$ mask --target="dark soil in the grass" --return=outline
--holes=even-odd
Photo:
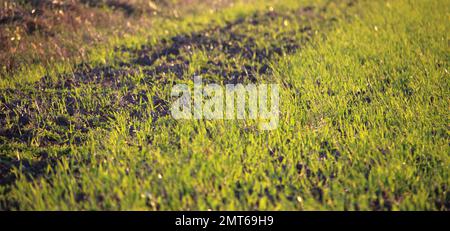
[[[42,146],[68,144],[81,144],[90,129],[99,127],[107,128],[108,121],[114,118],[113,112],[126,111],[133,117],[147,119],[151,117],[154,121],[158,118],[168,115],[168,100],[158,96],[151,96],[146,87],[156,84],[164,84],[168,76],[174,76],[178,78],[192,78],[188,73],[192,55],[196,52],[202,52],[207,55],[208,61],[200,66],[196,74],[204,76],[219,76],[224,83],[255,82],[258,76],[270,76],[271,71],[270,64],[280,56],[295,52],[313,36],[313,27],[320,25],[322,30],[331,20],[323,17],[324,8],[305,7],[293,12],[260,12],[228,23],[224,26],[213,26],[203,30],[162,39],[155,45],[143,45],[139,48],[117,47],[116,51],[118,55],[125,53],[132,57],[129,61],[120,61],[117,65],[105,66],[94,66],[84,63],[77,65],[73,73],[63,74],[54,78],[46,76],[32,86],[19,86],[18,88],[5,90],[0,96],[0,143],[16,142],[29,143],[34,142]],[[297,22],[303,26],[294,29],[282,28],[288,22]],[[149,114],[148,109],[151,103],[157,108]],[[264,46],[258,45],[257,40],[264,38]],[[73,132],[68,133],[70,127]],[[143,77],[136,78],[137,74]],[[75,93],[76,88],[79,93]]]
[[[162,39],[156,45],[143,45],[139,48],[116,47],[117,56],[127,52],[132,58],[128,61],[120,61],[116,66],[93,66],[83,63],[76,66],[74,73],[62,74],[55,79],[45,76],[33,86],[19,86],[18,88],[5,90],[0,96],[0,143],[14,141],[26,143],[38,142],[41,146],[70,143],[81,144],[88,129],[99,127],[107,127],[108,121],[114,117],[112,113],[127,110],[131,116],[147,119],[152,116],[153,120],[169,114],[167,100],[157,96],[150,96],[146,86],[157,84],[164,84],[167,76],[174,76],[178,78],[192,78],[188,73],[192,55],[198,52],[203,52],[209,60],[200,66],[195,74],[199,75],[220,77],[224,83],[256,82],[259,75],[270,78],[271,70],[270,66],[278,57],[298,51],[313,36],[314,26],[323,30],[333,23],[333,18],[327,18],[322,14],[327,11],[326,6],[322,8],[306,7],[290,12],[261,12],[229,22],[224,26],[213,26],[203,30]],[[147,110],[151,102],[157,109],[149,114]],[[289,23],[295,22],[302,26],[289,28]],[[75,129],[74,134],[66,133],[69,126]],[[264,39],[264,47],[256,41]],[[73,92],[78,88],[79,95]],[[137,74],[143,77],[136,78]]]

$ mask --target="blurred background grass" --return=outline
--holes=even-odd
[[[137,0],[126,1],[122,0],[102,0],[98,1],[84,0],[0,0],[0,50],[0,61],[1,65],[0,78],[10,77],[33,66],[49,68],[59,62],[69,62],[74,63],[82,61],[86,61],[89,51],[99,44],[106,43],[113,38],[121,40],[127,35],[135,35],[139,32],[143,33],[151,27],[152,18],[160,18],[176,19],[183,15],[199,12],[206,10],[213,11],[232,4],[232,0],[209,0],[205,1],[195,0],[159,0],[155,1]]]

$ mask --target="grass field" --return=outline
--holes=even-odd
[[[259,1],[245,0],[215,5],[215,10],[207,10],[210,5],[189,8],[176,17],[154,15],[145,20],[137,20],[128,35],[122,37],[104,32],[107,42],[87,47],[86,57],[70,56],[63,60],[47,60],[24,65],[4,73],[0,81],[0,210],[450,210],[449,83],[450,2],[445,0],[397,0],[393,1],[337,0],[277,0]],[[170,115],[171,87],[177,83],[192,83],[194,75],[201,75],[205,81],[223,85],[229,83],[274,83],[280,85],[280,115],[277,130],[261,131],[256,120],[176,120]]]

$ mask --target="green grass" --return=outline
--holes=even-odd
[[[118,69],[117,59],[133,60],[135,53],[114,53],[112,47],[122,43],[128,47],[139,47],[142,43],[158,46],[161,38],[224,25],[228,21],[257,12],[267,12],[272,4],[276,12],[284,12],[290,20],[278,19],[267,24],[252,26],[246,23],[236,29],[236,33],[255,34],[257,48],[267,48],[273,45],[281,46],[286,43],[277,39],[287,35],[299,40],[311,37],[297,33],[300,28],[311,25],[313,37],[294,53],[285,52],[270,59],[273,74],[254,74],[258,82],[275,82],[281,85],[280,125],[274,131],[260,131],[256,121],[177,121],[167,115],[154,120],[149,116],[163,106],[149,99],[156,98],[169,101],[171,83],[192,81],[192,75],[207,65],[207,60],[222,61],[229,72],[237,70],[232,64],[261,65],[256,60],[238,56],[234,62],[218,50],[210,51],[198,46],[192,53],[182,51],[179,56],[190,61],[188,72],[180,76],[172,74],[147,81],[145,71],[153,67],[138,67],[138,73],[119,77],[123,82],[130,83],[117,88],[87,83],[73,88],[50,87],[39,90],[28,84],[16,84],[17,79],[7,82],[1,95],[5,129],[19,128],[16,133],[30,133],[29,138],[0,136],[0,158],[4,183],[0,185],[0,209],[41,210],[320,210],[449,210],[450,157],[449,140],[449,57],[447,20],[450,6],[446,1],[358,1],[352,8],[340,3],[331,3],[327,11],[318,17],[298,18],[295,9],[311,4],[321,7],[326,1],[278,1],[250,7],[245,10],[238,5],[225,10],[218,15],[206,13],[201,16],[166,22],[168,32],[154,27],[152,36],[139,36],[126,41],[117,41],[91,57],[93,65],[109,64]],[[136,103],[124,103],[120,100],[129,95],[138,99]],[[54,69],[50,83],[56,83],[60,70]],[[220,81],[221,77],[207,72],[204,78]],[[77,112],[70,114],[67,104],[74,104]],[[31,114],[31,121],[23,123],[23,114]],[[212,33],[212,37],[227,39],[225,35]],[[259,37],[266,32],[274,39]],[[156,64],[170,62],[162,58]]]

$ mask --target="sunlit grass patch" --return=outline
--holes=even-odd
[[[448,140],[448,45],[446,20],[448,7],[445,1],[401,1],[303,1],[276,1],[244,8],[239,5],[225,9],[216,15],[208,13],[173,21],[160,19],[167,27],[153,28],[149,38],[138,36],[126,41],[121,40],[93,56],[91,61],[61,72],[57,71],[29,86],[19,85],[0,94],[3,108],[0,153],[2,184],[0,188],[0,208],[28,210],[119,210],[273,210],[449,210],[449,169],[450,163]],[[280,119],[278,129],[271,131],[260,131],[256,120],[174,120],[167,111],[170,101],[170,89],[174,83],[189,83],[195,74],[202,74],[206,80],[223,84],[234,81],[243,83],[260,82],[280,84]]]

